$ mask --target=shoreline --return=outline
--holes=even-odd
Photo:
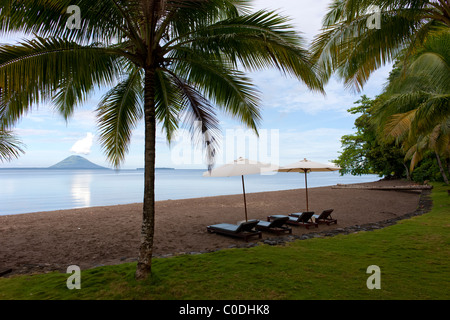
[[[94,207],[142,203],[143,199],[142,181],[140,175],[132,174],[129,178],[127,174],[117,179],[114,175],[99,176],[95,175],[79,176],[75,173],[65,176],[58,177],[56,184],[43,189],[40,180],[42,176],[38,175],[16,181],[14,179],[14,175],[6,175],[6,192],[0,198],[4,202],[0,210],[0,216],[85,208]],[[226,195],[237,195],[242,193],[241,181],[234,177],[213,180],[201,179],[198,175],[182,172],[191,170],[179,170],[183,173],[177,175],[161,176],[160,185],[156,185],[155,194],[157,201],[190,199]],[[267,192],[298,189],[304,188],[303,180],[289,173],[282,173],[288,176],[281,178],[275,178],[253,177],[246,182],[247,192],[252,193]],[[355,178],[351,177],[329,176],[327,171],[323,177],[318,177],[310,187],[322,187],[335,185],[341,183],[351,183],[372,182],[381,177],[369,176]],[[181,183],[170,186],[167,179],[174,179]],[[112,184],[105,184],[106,179],[113,179]],[[193,183],[186,183],[187,179],[193,179]],[[18,192],[24,187],[24,193]],[[25,184],[28,180],[29,184]]]
[[[35,272],[65,271],[69,265],[77,265],[84,270],[102,265],[108,265],[136,261],[140,242],[140,235],[142,203],[131,204],[85,208],[0,216],[0,272],[11,268],[11,274],[27,274]],[[236,223],[244,218],[243,198],[242,194],[177,200],[156,201],[154,257],[162,257],[185,253],[200,253],[216,251],[220,249],[247,246],[246,242],[240,239],[207,233],[206,226],[219,223]],[[310,209],[317,213],[330,208],[334,209],[333,217],[339,221],[337,225],[321,225],[317,228],[307,229],[303,227],[292,226],[292,239],[297,239],[320,232],[332,234],[336,232],[356,225],[361,226],[399,218],[416,211],[423,192],[386,191],[372,190],[337,190],[330,187],[309,188]],[[304,189],[264,192],[247,194],[248,219],[265,220],[268,215],[277,214],[287,214],[303,211],[305,202]],[[359,185],[380,185],[407,184],[407,181],[381,181],[365,183]],[[264,232],[261,241],[272,241],[276,239],[283,241],[283,237]],[[248,244],[253,245],[260,241],[255,239]]]
[[[46,210],[30,211],[21,213],[5,214],[0,214],[0,218],[3,217],[12,216],[27,215],[43,213],[48,213],[64,211],[75,210],[80,210],[100,208],[117,206],[138,205],[143,205],[143,202],[130,202],[132,203],[115,204],[107,205],[87,206],[71,208]],[[176,198],[172,199],[156,200],[155,203],[175,201],[188,200],[198,200],[211,198],[233,196],[243,196],[243,193],[234,193],[236,194],[213,195],[200,197],[184,198]],[[271,191],[257,192],[249,192],[248,193],[246,189],[246,195],[255,195],[263,193],[277,192],[290,191],[296,191],[300,193],[300,195],[305,193],[305,188],[295,188],[293,189],[287,189]],[[337,185],[327,185],[329,186],[308,187],[308,191],[314,189],[320,188],[333,187]],[[351,185],[358,185],[371,184],[375,182],[365,182],[367,183],[362,183],[348,184]]]

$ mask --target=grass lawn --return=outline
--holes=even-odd
[[[432,193],[433,209],[427,214],[402,221],[395,225],[381,230],[299,241],[276,247],[264,245],[246,249],[231,249],[200,255],[186,255],[167,258],[154,259],[152,280],[137,283],[134,279],[135,263],[103,267],[81,271],[81,290],[68,290],[66,284],[69,274],[54,273],[29,276],[18,276],[0,279],[0,299],[28,299],[41,300],[90,299],[207,300],[290,300],[318,299],[363,300],[395,300],[399,299],[450,300],[450,197],[447,193],[448,188],[436,183]],[[381,268],[381,289],[368,290],[366,283],[368,278],[367,269],[371,264]]]

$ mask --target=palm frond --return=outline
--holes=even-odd
[[[288,23],[288,19],[278,15],[274,12],[257,11],[256,13],[223,20],[214,24],[192,30],[188,34],[181,35],[164,46],[163,50],[171,50],[183,47],[190,46],[199,51],[208,52],[217,56],[224,56],[229,61],[233,62],[234,66],[241,65],[248,70],[258,70],[266,68],[278,68],[282,73],[294,76],[302,80],[310,89],[323,92],[323,88],[319,73],[314,66],[303,40]]]
[[[166,136],[167,142],[171,143],[173,135],[179,127],[179,114],[183,108],[181,101],[181,95],[175,83],[173,83],[172,78],[167,75],[161,68],[156,71],[155,84],[155,104],[156,118],[159,123],[162,123]]]
[[[18,32],[28,34],[34,34],[47,38],[57,37],[85,44],[100,41],[105,44],[110,44],[118,42],[125,37],[135,39],[134,35],[131,30],[136,30],[136,25],[133,21],[126,13],[136,8],[138,1],[110,0],[97,1],[85,0],[2,0],[2,9],[0,12],[0,33],[5,33]],[[68,28],[67,25],[72,13],[67,9],[71,6],[77,6],[80,10],[80,28]]]
[[[421,104],[419,110],[418,108],[417,117],[413,124],[414,127],[419,133],[428,132],[434,129],[436,125],[443,121],[446,117],[450,116],[450,93],[448,94],[435,94],[430,97],[427,101]]]
[[[137,124],[143,117],[143,83],[141,71],[137,68],[112,89],[104,96],[97,109],[99,132],[100,130],[100,142],[109,161],[117,168],[122,164],[128,151],[133,129],[136,128]]]
[[[210,54],[186,48],[174,50],[172,59],[173,63],[171,69],[175,73],[195,84],[196,87],[203,92],[208,99],[213,102],[220,108],[230,115],[240,120],[243,124],[257,132],[258,126],[261,119],[259,104],[259,92],[255,89],[250,80],[242,73],[227,66],[227,63],[218,59],[214,56]]]
[[[198,145],[202,145],[205,152],[208,169],[212,168],[215,162],[215,158],[220,142],[220,132],[219,123],[214,108],[205,97],[185,80],[172,73],[170,73],[173,82],[177,87],[181,95],[181,104],[183,107],[181,114],[182,121],[185,127],[191,132],[194,144]]]
[[[419,153],[421,152],[416,151],[412,156],[411,158],[410,167],[410,173],[412,173],[414,171],[415,167],[423,158],[423,154]]]
[[[411,128],[411,123],[413,122],[417,112],[416,109],[402,114],[398,114],[391,116],[390,120],[387,122],[384,128],[384,133],[386,137],[391,137],[395,138],[399,140],[408,133]]]
[[[7,131],[0,128],[0,162],[10,161],[14,159],[19,157],[21,153],[24,153],[23,146],[22,142],[14,135],[13,135],[11,131]]]
[[[334,0],[323,22],[323,28],[321,32],[314,40],[312,46],[314,60],[325,74],[325,80],[328,80],[332,73],[336,72],[345,82],[348,87],[361,91],[371,74],[380,67],[395,60],[398,55],[406,48],[408,54],[412,54],[415,48],[428,35],[436,30],[448,30],[448,25],[443,24],[440,18],[448,14],[432,7],[429,1],[396,1],[380,0],[376,1]],[[381,29],[371,29],[367,28],[367,22],[372,15],[368,9],[374,5],[381,9]]]
[[[376,105],[372,112],[373,116],[372,122],[379,127],[383,127],[390,118],[391,117],[396,114],[404,114],[416,109],[429,98],[431,97],[431,94],[426,92],[420,91],[409,91],[404,93],[390,94],[385,94],[383,101]]]
[[[82,103],[93,90],[105,84],[111,84],[120,72],[121,62],[120,56],[112,50],[95,45],[82,46],[70,41],[54,38],[46,39],[38,37],[36,39],[15,45],[4,45],[0,47],[0,85],[3,89],[3,97],[0,108],[4,110],[4,120],[13,123],[33,106],[45,102],[51,101],[66,119],[71,113],[76,105]]]

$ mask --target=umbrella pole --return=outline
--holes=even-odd
[[[309,211],[308,195],[307,177],[307,170],[304,170],[305,176],[306,197],[306,206],[307,210],[305,211]]]
[[[242,179],[243,193],[244,199],[245,215],[246,222],[248,221],[247,212],[246,196],[245,189],[244,178],[243,174],[241,177]]]

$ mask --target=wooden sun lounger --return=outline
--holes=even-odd
[[[210,233],[214,233],[226,235],[234,237],[244,238],[243,239],[248,242],[249,237],[258,236],[261,240],[262,236],[262,232],[254,229],[259,222],[259,220],[249,220],[251,221],[244,222],[238,225],[231,224],[227,223],[212,225],[207,227],[207,231]]]
[[[314,222],[312,219],[314,212],[310,211],[305,211],[307,212],[294,213],[289,215],[295,224],[302,226],[304,226],[308,229],[312,226],[317,228],[318,227],[318,223]]]
[[[278,235],[283,233],[287,233],[292,234],[292,229],[286,226],[285,225],[289,219],[289,217],[285,216],[284,217],[280,217],[272,220],[273,221],[261,221],[256,225],[256,229],[261,231],[265,231],[274,233]]]
[[[332,218],[331,215],[331,213],[335,210],[333,209],[327,209],[329,210],[325,210],[319,215],[313,215],[315,222],[320,223],[325,223],[328,225],[333,224],[331,223],[337,224],[337,219]]]
[[[298,226],[303,226],[307,228],[308,229],[312,226],[317,228],[319,224],[313,221],[312,222],[312,217],[314,213],[315,212],[301,212],[303,213],[298,213],[290,214],[289,216],[281,215],[274,215],[267,217],[268,222],[269,221],[282,217],[288,217],[288,222],[287,220],[286,224]]]

